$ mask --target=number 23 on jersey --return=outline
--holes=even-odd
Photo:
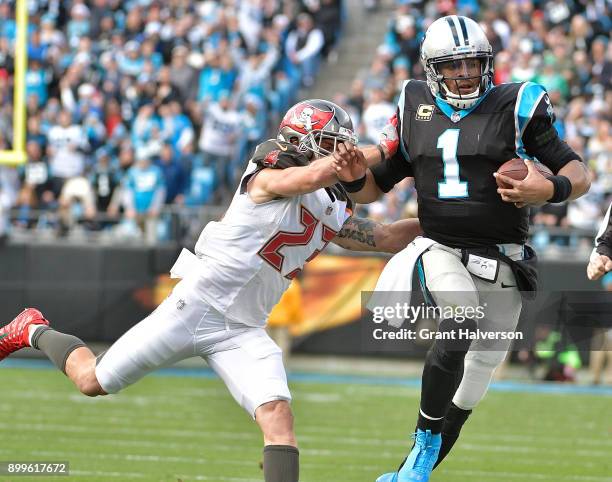
[[[313,237],[317,226],[319,222],[311,212],[302,205],[300,209],[300,221],[304,228],[301,232],[278,231],[263,246],[258,253],[263,259],[275,269],[282,273],[285,256],[280,252],[281,248],[296,246],[305,246],[309,244]],[[320,249],[315,249],[304,259],[304,263],[308,262],[315,258],[336,235],[338,233],[322,223],[321,237],[323,244]],[[292,279],[301,271],[301,267],[297,267],[289,273],[284,276],[288,279]]]

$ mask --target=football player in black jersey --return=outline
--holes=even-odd
[[[385,129],[379,147],[364,149],[359,168],[352,164],[346,188],[357,203],[371,203],[404,178],[413,176],[418,196],[418,215],[425,237],[433,241],[417,262],[421,286],[439,307],[488,305],[486,319],[458,322],[452,318],[440,320],[438,332],[448,338],[458,333],[458,329],[510,332],[515,331],[522,305],[521,292],[533,288],[535,271],[528,263],[535,258],[532,250],[526,246],[529,206],[578,198],[588,190],[590,183],[587,172],[578,154],[559,138],[553,125],[554,115],[548,95],[540,85],[530,82],[493,85],[493,52],[485,34],[478,24],[469,18],[453,15],[437,19],[428,29],[421,47],[421,58],[427,81],[407,80],[402,87],[396,115]],[[381,476],[377,482],[427,482],[435,465],[444,458],[456,440],[462,425],[486,392],[494,371],[506,355],[510,341],[501,342],[492,347],[479,340],[446,341],[437,339],[427,355],[422,380],[421,400],[414,447],[399,471]],[[517,181],[495,173],[503,163],[517,157],[525,159],[529,173],[523,181]],[[542,162],[556,174],[547,180],[535,167],[534,162]],[[473,256],[479,266],[493,267],[489,271],[473,266],[468,260]]]

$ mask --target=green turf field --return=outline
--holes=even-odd
[[[257,427],[233,401],[220,381],[201,378],[156,376],[147,378],[119,395],[91,400],[76,393],[69,381],[56,371],[18,368],[1,368],[2,389],[0,397],[2,440],[0,444],[0,460],[66,460],[70,462],[71,477],[0,477],[2,481],[84,480],[205,481],[261,482],[264,478],[259,468],[261,442]],[[612,481],[612,396],[511,393],[491,392],[466,426],[459,446],[432,477],[432,482]],[[379,474],[395,467],[401,460],[410,444],[407,438],[414,421],[418,393],[415,388],[370,385],[295,382],[291,384],[301,456],[301,482],[373,482]]]

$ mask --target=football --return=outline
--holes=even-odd
[[[515,158],[506,162],[500,166],[497,172],[513,179],[518,180],[522,180],[527,176],[528,170],[524,160],[520,158]],[[545,165],[539,162],[534,162],[535,166],[539,172],[548,178],[554,175],[552,171]],[[500,179],[496,178],[497,186],[504,188],[511,188],[511,186],[501,181]]]

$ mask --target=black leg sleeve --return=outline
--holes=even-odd
[[[441,321],[438,333],[445,335],[445,339],[437,339],[427,354],[422,377],[421,400],[420,410],[417,427],[422,430],[430,430],[434,433],[441,433],[445,416],[448,410],[457,387],[457,381],[462,373],[464,359],[471,343],[466,331],[473,332],[476,328],[475,320],[467,320],[459,324],[451,319]]]

